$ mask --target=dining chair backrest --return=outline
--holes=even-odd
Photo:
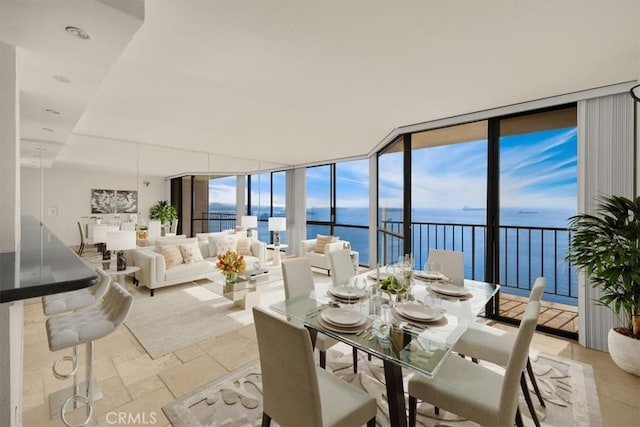
[[[179,221],[180,220],[176,219],[172,221],[171,226],[171,231],[169,232],[176,234],[177,232],[178,225]]]
[[[161,222],[158,220],[150,220],[148,226],[147,233],[147,237],[148,239],[152,238],[156,238],[161,236]]]
[[[260,307],[254,307],[253,312],[259,352],[262,377],[263,397],[263,411],[280,425],[299,425],[304,419],[304,425],[322,426],[322,411],[318,381],[309,332],[304,327],[273,316]]]
[[[513,425],[513,421],[518,407],[520,379],[529,354],[529,348],[537,323],[540,312],[540,302],[536,301],[529,301],[518,330],[513,348],[506,367],[500,398],[500,411],[501,425]]]
[[[308,258],[294,258],[282,261],[282,267],[285,295],[285,299],[294,298],[301,295],[305,295],[314,290],[314,286],[315,286],[310,262]]]
[[[464,286],[464,252],[435,249],[429,249],[428,260],[428,265],[432,265],[437,262],[440,266],[440,272],[446,276],[452,284],[459,286]]]
[[[120,227],[120,231],[135,231],[136,223],[131,221],[127,221],[125,222],[121,222]]]
[[[77,221],[80,237],[80,243],[81,245],[85,243],[86,236],[85,234],[84,227],[86,227],[82,223],[78,221],[78,223]]]
[[[538,277],[534,283],[534,285],[530,294],[529,299],[531,301],[541,301],[545,288],[546,284],[546,279],[543,277]]]
[[[334,286],[348,283],[350,279],[354,277],[355,273],[349,249],[341,249],[328,252],[327,256],[329,257],[332,277]]]

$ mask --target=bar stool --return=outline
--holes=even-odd
[[[57,351],[71,347],[75,347],[86,342],[86,390],[80,393],[75,389],[74,395],[68,398],[61,406],[60,415],[64,424],[69,427],[75,427],[86,426],[91,420],[93,413],[94,388],[92,371],[93,351],[93,342],[110,334],[125,320],[131,308],[133,300],[132,295],[116,282],[113,282],[100,303],[95,305],[79,309],[70,313],[58,314],[46,320],[46,327],[49,346],[50,351]],[[71,403],[84,403],[86,407],[86,417],[81,424],[71,424],[66,418],[67,407]]]
[[[47,316],[51,316],[93,305],[103,298],[111,282],[111,276],[105,273],[102,269],[98,268],[96,271],[100,278],[97,284],[88,288],[81,289],[74,291],[44,296],[42,298],[43,313]],[[53,373],[56,378],[61,380],[65,380],[73,376],[74,380],[73,391],[77,395],[78,385],[76,375],[78,366],[77,357],[78,347],[74,345],[71,356],[63,356],[56,360],[52,367]],[[64,374],[59,371],[58,367],[60,362],[72,362],[72,368],[69,373]]]

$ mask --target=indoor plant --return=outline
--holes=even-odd
[[[246,267],[245,264],[244,257],[235,251],[229,250],[225,253],[217,256],[218,260],[215,266],[222,270],[226,278],[226,284],[234,284],[237,278],[237,273],[244,272]]]
[[[598,300],[601,304],[610,307],[617,315],[621,315],[625,326],[613,328],[609,333],[609,350],[613,360],[623,369],[640,376],[640,197],[632,199],[614,195],[599,197],[595,215],[581,214],[573,216],[569,219],[570,240],[569,249],[566,259],[582,270],[586,272],[593,286],[600,289],[601,295]]]
[[[173,220],[177,219],[178,216],[176,208],[168,203],[168,201],[158,201],[158,202],[150,208],[150,218],[153,220],[160,220],[163,226],[169,226]]]

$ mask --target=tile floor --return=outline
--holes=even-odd
[[[96,342],[94,356],[96,379],[104,393],[104,398],[95,403],[95,413],[98,425],[149,425],[166,426],[170,425],[160,408],[187,392],[257,359],[258,353],[254,328],[250,325],[225,335],[204,341],[154,360],[150,358],[127,328],[123,326],[110,335]],[[594,369],[604,426],[639,426],[640,414],[640,378],[627,374],[616,367],[606,353],[586,349],[574,342],[536,333],[532,346],[536,349],[591,364]],[[48,350],[43,314],[40,299],[26,301],[24,312],[24,351],[23,426],[28,427],[62,426],[60,418],[50,419],[47,395],[70,385],[71,381],[61,381],[54,378],[51,372],[51,364],[64,352],[52,353]],[[508,330],[514,330],[511,326],[497,325]]]

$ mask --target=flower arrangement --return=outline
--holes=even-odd
[[[229,250],[225,253],[217,256],[218,260],[216,266],[220,269],[225,273],[233,273],[244,272],[246,267],[245,262],[243,256],[238,254],[236,251]]]

